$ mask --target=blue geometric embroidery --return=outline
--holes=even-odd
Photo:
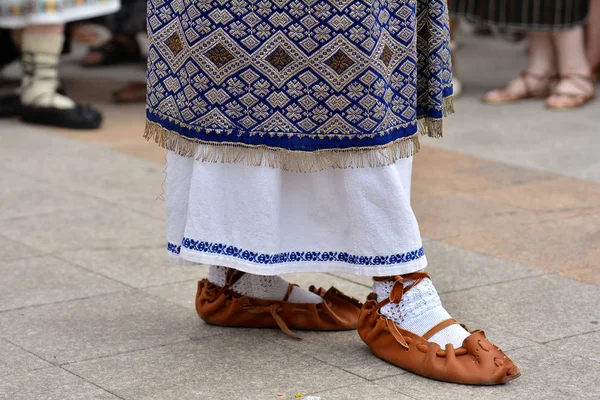
[[[176,245],[172,243],[168,243],[168,250],[175,254],[180,254],[181,247],[197,252],[211,254],[223,255],[258,264],[269,265],[297,262],[340,262],[348,264],[367,266],[394,265],[410,262],[419,259],[424,256],[424,251],[423,247],[417,250],[399,254],[384,256],[367,256],[353,255],[346,252],[333,252],[307,251],[287,252],[275,254],[265,254],[250,251],[233,246],[217,243],[213,243],[186,238],[183,238],[181,246]]]
[[[179,255],[181,250],[181,246],[169,242],[167,245],[167,250],[172,253],[175,254]]]

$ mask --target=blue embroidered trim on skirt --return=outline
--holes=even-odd
[[[226,143],[305,151],[382,146],[417,133],[417,118],[440,119],[444,116],[444,100],[452,95],[448,16],[445,0],[396,0],[391,2],[352,0],[225,0],[217,2],[201,2],[173,0],[148,0],[149,53],[148,69],[147,118],[165,129],[191,141],[220,144]]]
[[[366,256],[354,255],[344,252],[314,252],[309,251],[287,252],[276,254],[265,254],[251,251],[228,245],[196,240],[184,237],[180,246],[173,243],[167,243],[167,250],[174,254],[180,254],[181,247],[197,252],[232,257],[242,260],[258,264],[267,265],[272,265],[296,262],[338,262],[355,265],[368,266],[394,265],[406,263],[419,259],[424,256],[424,251],[423,247],[417,250],[400,254],[381,256]]]

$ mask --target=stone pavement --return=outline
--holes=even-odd
[[[171,266],[165,260],[163,183],[164,152],[141,139],[143,109],[142,105],[113,106],[108,103],[110,91],[143,71],[117,69],[82,71],[72,65],[67,67],[67,90],[82,98],[94,97],[106,113],[107,122],[100,132],[68,132],[23,125],[14,119],[0,123],[0,399],[211,399],[267,400],[296,398],[297,392],[318,400],[359,399],[600,399],[600,261],[600,102],[575,112],[547,112],[538,101],[495,107],[481,105],[477,99],[486,90],[517,74],[524,64],[522,49],[499,42],[468,38],[457,54],[456,66],[467,87],[443,140],[428,140],[415,160],[413,204],[421,226],[432,275],[449,312],[471,327],[480,327],[518,363],[524,376],[503,387],[468,387],[430,381],[403,371],[373,357],[355,333],[300,333],[304,339],[298,343],[279,332],[220,328],[203,324],[192,309],[196,280],[206,274],[206,267]],[[362,299],[369,293],[369,279],[337,274],[307,274],[288,277],[299,284],[333,285]],[[103,80],[84,82],[90,74]]]

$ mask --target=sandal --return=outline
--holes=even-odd
[[[510,103],[528,99],[541,98],[545,98],[550,94],[552,89],[558,81],[556,75],[541,75],[533,74],[529,72],[522,71],[519,78],[523,83],[525,90],[520,92],[510,91],[509,86],[489,92],[481,99],[484,103],[493,104],[497,104]],[[543,89],[533,90],[528,83],[527,78],[533,78],[543,83]],[[490,94],[497,91],[504,93],[504,96],[501,96],[497,99],[491,99]]]
[[[113,102],[118,103],[144,103],[146,100],[146,92],[147,86],[145,82],[131,82],[112,93]]]
[[[585,105],[595,98],[595,79],[593,75],[571,74],[561,76],[561,80],[570,80],[583,94],[563,92],[555,89],[545,103],[546,107],[553,110],[565,110],[583,107]],[[561,97],[569,99],[570,103],[566,105],[560,105],[552,104],[551,100],[554,97]]]
[[[394,285],[388,298],[378,303],[376,294],[371,293],[361,311],[358,330],[360,336],[376,356],[399,367],[419,375],[437,380],[462,384],[483,385],[503,384],[520,376],[520,370],[498,347],[489,342],[482,330],[470,331],[471,335],[466,338],[461,347],[455,349],[452,344],[447,344],[443,350],[436,343],[428,341],[436,333],[449,326],[458,323],[453,319],[444,321],[435,326],[421,337],[398,326],[379,312],[382,307],[390,303],[400,304],[403,295],[422,280],[430,277],[427,273],[418,272],[386,279],[394,280]],[[404,281],[415,281],[404,288]]]
[[[89,68],[140,62],[142,59],[139,46],[135,38],[131,39],[131,44],[135,44],[132,46],[128,45],[125,40],[117,37],[114,37],[105,43],[99,46],[92,47],[88,53],[89,56],[92,53],[99,53],[100,55],[98,62],[85,62],[86,58],[82,59],[81,66]]]
[[[325,331],[352,330],[357,328],[359,315],[362,303],[355,299],[345,295],[333,287],[328,290],[311,286],[309,290],[323,298],[322,303],[294,303],[286,301],[296,285],[291,284],[284,299],[280,301],[274,300],[267,300],[244,296],[234,292],[230,289],[245,273],[230,269],[227,273],[224,287],[217,286],[206,279],[199,281],[196,299],[196,309],[199,316],[206,322],[213,325],[250,328],[278,328],[293,338],[300,339],[291,329]]]

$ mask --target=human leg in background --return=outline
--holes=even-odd
[[[520,77],[510,82],[506,87],[492,90],[485,95],[482,100],[487,103],[501,103],[517,101],[535,97],[543,98],[548,96],[552,87],[557,81],[557,72],[556,59],[553,41],[553,37],[551,32],[531,32],[529,38],[528,68]]]
[[[584,105],[592,99],[595,95],[595,86],[590,67],[586,58],[584,42],[584,31],[582,26],[568,30],[551,32],[556,48],[560,78],[560,82],[553,88],[551,96],[546,100],[546,104],[549,108],[558,109],[566,109],[579,107]]]
[[[21,115],[25,122],[76,129],[94,129],[100,126],[102,119],[101,114],[90,106],[78,104],[71,99],[57,92],[59,86],[58,75],[59,62],[64,40],[64,25],[33,25],[25,28],[22,33],[21,42],[21,55],[23,71],[20,97],[22,106]]]
[[[586,29],[586,53],[589,64],[597,77],[600,77],[600,0],[591,0],[590,5],[590,12]]]

